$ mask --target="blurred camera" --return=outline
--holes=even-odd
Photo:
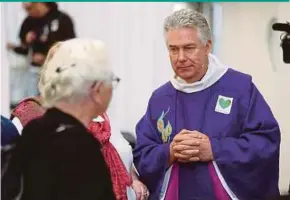
[[[290,62],[290,23],[288,22],[284,23],[276,23],[272,25],[272,29],[275,31],[279,31],[283,32],[280,37],[281,41],[281,45],[283,52],[283,60],[284,62],[289,64]]]

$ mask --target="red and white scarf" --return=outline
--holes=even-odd
[[[113,145],[111,144],[109,140],[111,135],[111,129],[109,120],[107,115],[103,114],[101,117],[105,120],[102,122],[91,122],[89,126],[89,130],[94,136],[94,137],[98,139],[102,146],[102,152],[106,161],[107,164],[110,170],[111,177],[113,184],[113,189],[116,196],[117,200],[127,200],[127,185],[128,187],[132,185],[132,180],[130,175],[126,169],[117,151]]]

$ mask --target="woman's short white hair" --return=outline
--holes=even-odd
[[[196,28],[198,32],[201,41],[204,46],[207,42],[207,41],[211,40],[211,30],[209,25],[205,17],[205,16],[198,12],[191,9],[185,8],[187,9],[182,9],[174,12],[169,16],[165,19],[164,26],[164,32],[167,33],[170,29],[185,28],[189,27],[192,28]]]
[[[53,47],[50,50],[48,54],[41,73],[39,84],[39,89],[44,102],[44,106],[51,107],[55,105],[60,99],[68,102],[74,102],[79,100],[79,99],[89,95],[89,88],[97,81],[110,81],[112,77],[112,73],[108,65],[108,59],[104,42],[97,40],[85,39],[77,38],[58,43]]]

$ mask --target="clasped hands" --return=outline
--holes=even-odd
[[[173,139],[173,140],[170,145],[170,164],[176,161],[184,163],[201,161],[204,162],[212,161],[213,159],[213,155],[210,141],[207,135],[204,134],[197,131],[191,131],[183,129],[183,130],[178,133]]]

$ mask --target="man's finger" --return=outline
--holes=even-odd
[[[188,159],[178,159],[178,162],[185,163],[193,162],[197,162],[201,160],[200,159],[199,157],[192,157]]]
[[[190,137],[189,134],[182,134],[180,135],[176,135],[173,140],[176,142],[180,142],[180,141],[192,139],[191,135]]]
[[[200,161],[200,158],[198,157],[192,157],[188,159],[190,160],[188,161],[195,162]]]
[[[191,157],[196,156],[199,154],[199,150],[195,149],[196,150],[184,150],[177,153],[179,153],[183,155],[186,155]]]
[[[190,131],[186,129],[182,129],[178,134],[187,134],[189,131],[190,133]]]
[[[206,137],[205,135],[195,130],[196,131],[192,131],[184,129],[178,133],[174,138],[174,140],[178,142],[179,141],[180,141],[192,138],[198,139],[202,139]]]
[[[203,139],[201,138],[203,138],[203,134],[197,131],[191,131],[188,133],[188,137],[189,136],[193,138]]]
[[[176,151],[193,150],[197,148],[196,147],[195,145],[184,145],[180,143],[182,142],[178,143],[173,146],[173,150]]]
[[[174,145],[173,149],[176,151],[191,150],[192,148],[192,147],[187,145],[183,145],[178,143],[179,144]]]
[[[190,158],[192,156],[190,155],[185,155],[178,152],[176,153],[174,153],[175,158],[180,159],[186,159],[186,160]]]
[[[178,159],[187,159],[194,156],[198,155],[199,151],[197,150],[185,150],[181,152],[178,152],[174,153],[174,156]]]
[[[189,139],[180,141],[175,143],[176,146],[179,145],[194,146],[199,146],[200,144],[200,139],[195,138],[191,138],[189,141]]]

